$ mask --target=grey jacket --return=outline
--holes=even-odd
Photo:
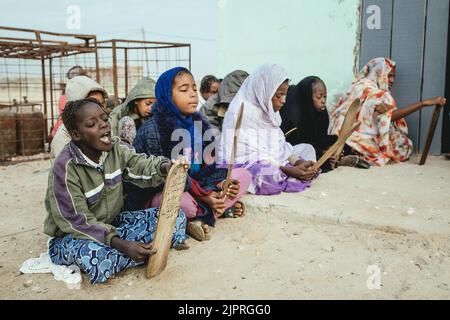
[[[118,126],[120,119],[126,116],[129,116],[135,120],[139,118],[139,116],[135,114],[131,114],[130,110],[134,101],[140,99],[155,98],[155,88],[156,82],[152,79],[146,78],[139,81],[129,93],[124,103],[117,107],[111,112],[110,117],[110,122],[112,130],[113,135],[118,136]]]
[[[228,106],[231,102],[237,93],[242,84],[249,75],[247,72],[240,70],[236,70],[227,75],[223,80],[220,85],[217,93],[209,98],[205,104],[201,107],[200,111],[209,121],[213,127],[221,131],[224,114]]]
[[[70,142],[63,150],[55,161],[49,175],[45,204],[48,214],[44,224],[44,232],[48,235],[54,237],[63,237],[67,234],[71,234],[74,238],[92,240],[110,245],[110,240],[117,234],[115,227],[110,224],[121,211],[123,206],[123,182],[127,181],[141,188],[156,187],[164,183],[167,173],[163,165],[170,163],[169,159],[163,157],[147,156],[143,154],[136,154],[131,147],[115,137],[113,149],[104,155],[103,166],[99,169],[88,162],[74,142]]]

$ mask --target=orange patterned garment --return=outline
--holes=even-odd
[[[406,120],[402,119],[395,121],[391,120],[392,114],[397,108],[396,103],[390,92],[388,80],[388,75],[395,66],[395,62],[387,58],[377,58],[372,60],[364,66],[354,81],[351,88],[339,101],[332,111],[330,118],[329,135],[338,135],[343,123],[348,109],[353,101],[358,98],[361,100],[361,108],[357,117],[361,125],[346,142],[352,149],[360,153],[366,161],[373,165],[383,166],[390,162],[400,162],[407,161],[412,153],[413,147],[411,140],[408,137],[408,130]],[[379,114],[375,111],[375,107],[383,103],[395,107],[383,114]]]

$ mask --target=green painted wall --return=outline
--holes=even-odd
[[[347,89],[353,78],[353,68],[355,64],[355,49],[357,45],[359,25],[359,0],[218,0],[218,76],[223,77],[228,73],[236,69],[241,69],[251,72],[261,64],[268,62],[278,63],[285,67],[294,83],[309,75],[316,75],[322,78],[327,83],[329,97],[328,104],[334,103],[338,95]]]

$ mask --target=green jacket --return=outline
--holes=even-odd
[[[128,181],[142,188],[155,187],[164,183],[167,173],[161,170],[161,165],[171,161],[167,158],[150,156],[135,153],[131,146],[122,142],[117,138],[113,138],[114,145],[111,151],[104,154],[103,167],[100,167],[91,161],[87,161],[73,141],[66,146],[55,161],[49,175],[45,204],[48,214],[44,224],[44,232],[48,235],[54,237],[63,237],[67,234],[71,234],[75,238],[92,240],[109,245],[113,236],[117,235],[115,227],[110,224],[116,216],[120,214],[123,206],[123,190],[122,181]]]
[[[156,83],[153,79],[145,78],[137,82],[135,86],[129,93],[124,103],[120,105],[113,110],[110,115],[110,122],[112,130],[112,134],[115,136],[118,136],[118,128],[119,122],[123,117],[128,116],[135,120],[139,119],[139,115],[131,113],[130,108],[133,107],[134,100],[142,99],[155,98],[155,87]]]

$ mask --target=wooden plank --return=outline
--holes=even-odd
[[[339,135],[344,134],[352,127],[357,120],[357,116],[360,110],[361,104],[360,100],[361,99],[357,98],[351,104],[348,109],[342,126],[340,130]],[[345,142],[336,150],[335,155],[337,157],[341,154],[345,146]]]
[[[360,69],[370,60],[377,57],[390,57],[391,43],[392,19],[393,11],[392,13],[393,4],[393,0],[363,0],[362,7],[361,39],[360,60]],[[373,12],[367,13],[367,9],[371,6],[377,6],[380,10],[380,17],[381,21],[380,25],[380,29],[369,29],[367,21],[373,21],[369,19],[373,16]]]
[[[392,59],[397,63],[396,68],[396,78],[392,93],[399,109],[421,100],[422,76],[422,70],[424,43],[425,13],[425,7],[426,1],[420,0],[394,0],[394,20],[392,34]],[[406,118],[409,131],[409,136],[413,143],[416,152],[418,151],[420,131],[420,113],[416,112]]]
[[[332,155],[336,153],[336,151],[344,145],[347,140],[359,126],[360,126],[361,122],[358,122],[355,124],[346,131],[343,131],[339,138],[334,145],[330,147],[316,163],[312,166],[312,170],[318,170]]]
[[[447,55],[448,30],[449,12],[449,0],[441,0],[437,1],[428,1],[427,19],[426,28],[426,40],[424,62],[424,79],[422,95],[422,99],[426,99],[445,95],[445,90]],[[420,151],[424,151],[423,147],[427,140],[426,133],[433,114],[433,108],[422,108],[421,117],[421,124]],[[442,148],[442,116],[437,123],[435,138],[429,150],[430,154],[437,155],[441,154]]]
[[[439,120],[442,107],[443,106],[437,105],[436,104],[433,114],[432,119],[430,123],[426,142],[424,148],[424,149],[419,165],[423,165],[425,164],[432,144],[436,129]]]
[[[152,249],[156,249],[156,253],[150,257],[146,272],[147,278],[152,278],[160,274],[166,267],[173,234],[173,232],[181,204],[181,198],[184,191],[187,177],[187,172],[184,168],[182,163],[178,159],[171,167],[164,187],[162,200],[158,218],[155,236],[152,246]]]

